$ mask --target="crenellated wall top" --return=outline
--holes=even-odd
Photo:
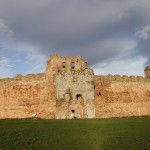
[[[28,80],[45,80],[46,76],[45,73],[41,73],[37,74],[28,74],[25,76],[18,74],[13,78],[6,78],[0,79],[0,82],[4,82],[17,81],[18,80],[19,81],[23,80],[21,81]]]
[[[119,75],[95,75],[94,78],[95,81],[105,81],[103,80],[113,81],[128,82],[150,82],[150,79],[146,78],[145,78],[142,76],[133,76],[121,75],[123,76]]]

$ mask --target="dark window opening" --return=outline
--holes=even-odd
[[[88,63],[86,61],[84,64],[84,69],[88,69]]]
[[[101,96],[101,92],[100,93],[99,91],[98,96]]]
[[[74,69],[75,67],[75,62],[71,62],[71,68]]]
[[[82,98],[82,95],[81,94],[77,94],[76,97],[78,101],[80,98]]]
[[[75,61],[78,62],[78,59]]]
[[[66,68],[66,62],[62,62],[62,67],[65,68]]]
[[[75,110],[71,110],[72,113],[75,113]]]

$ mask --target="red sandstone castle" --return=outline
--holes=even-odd
[[[113,117],[136,116],[141,116],[150,115],[150,67],[145,67],[145,77],[125,76],[113,75],[101,76],[95,76],[93,70],[90,68],[89,63],[80,56],[74,57],[69,57],[65,58],[57,55],[52,55],[50,59],[47,62],[46,73],[34,75],[35,74],[29,74],[26,76],[16,75],[16,78],[8,78],[0,80],[0,118],[29,118],[35,116],[42,118],[56,119],[77,118],[102,118]]]

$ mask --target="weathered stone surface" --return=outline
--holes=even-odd
[[[0,118],[24,118],[33,117],[36,113],[36,117],[45,118],[54,118],[58,119],[75,118],[99,118],[116,117],[133,116],[150,115],[150,68],[149,66],[145,68],[145,78],[143,77],[112,75],[103,76],[103,75],[98,76],[94,76],[93,70],[90,67],[88,62],[83,59],[80,55],[76,57],[69,57],[65,58],[54,54],[47,62],[46,73],[34,74],[29,74],[24,76],[17,74],[15,78],[10,78],[0,79]]]
[[[89,68],[88,62],[87,62],[80,57],[78,56],[75,58],[65,58],[67,59],[61,58],[57,58],[57,63],[60,65],[56,74],[55,79],[56,99],[56,107],[57,111],[56,116],[61,119],[69,118],[72,113],[73,110],[75,112],[73,113],[83,118],[93,118],[95,117],[94,98],[94,81],[93,70]],[[72,66],[72,63],[74,63],[74,66]],[[78,118],[77,116],[74,117]]]
[[[96,116],[97,118],[116,117],[133,116],[150,115],[150,82],[144,82],[138,81],[138,82],[131,80],[130,82],[128,81],[114,81],[99,79],[100,80],[95,80],[95,102]]]

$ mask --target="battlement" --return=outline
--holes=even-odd
[[[23,76],[19,74],[16,75],[15,79],[20,80],[44,80],[45,78],[45,73],[39,73],[37,74],[28,74],[25,76]]]
[[[6,78],[0,79],[0,82],[7,82],[8,80],[8,82],[12,81],[21,80],[45,80],[45,73],[41,73],[37,74],[28,74],[24,76],[20,74],[18,74],[13,78]]]
[[[62,57],[55,54],[53,54],[47,62],[46,73],[51,72],[56,72],[54,73],[61,72],[67,72],[78,71],[91,70],[90,68],[90,64],[79,55],[75,57]]]
[[[104,80],[113,81],[128,82],[150,82],[150,79],[149,78],[145,78],[142,76],[132,76],[122,75],[124,76],[118,75],[95,75],[94,78],[95,81],[106,81]]]

